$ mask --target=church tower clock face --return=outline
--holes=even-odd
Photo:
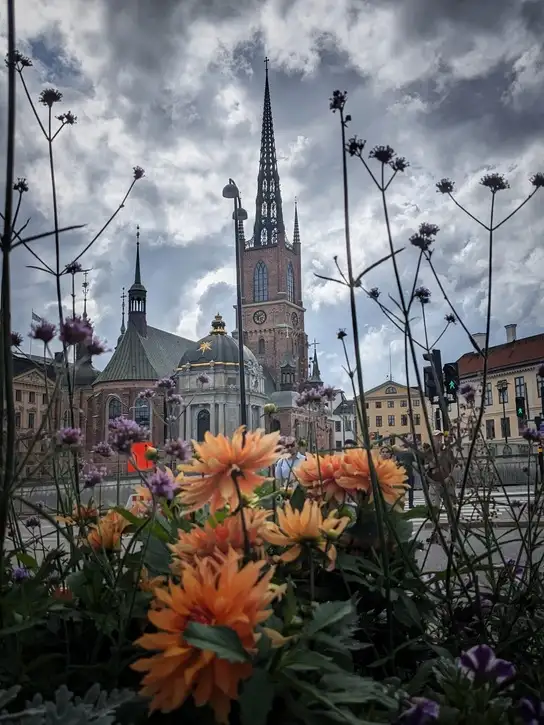
[[[258,310],[253,314],[253,319],[255,323],[261,325],[265,322],[267,318],[266,313],[262,310]]]

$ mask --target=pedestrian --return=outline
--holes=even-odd
[[[291,489],[297,481],[293,471],[305,457],[298,449],[297,443],[294,437],[289,436],[280,438],[280,444],[284,448],[276,465],[275,474],[276,481],[280,488]]]
[[[409,486],[408,493],[408,500],[409,508],[414,507],[414,471],[415,457],[414,452],[406,443],[401,447],[396,447],[393,449],[394,457],[405,470],[407,475],[407,482]]]
[[[344,442],[344,449],[351,449],[356,447],[356,443],[355,440],[351,439],[346,439]]]
[[[425,473],[428,480],[429,500],[429,506],[435,509],[439,517],[442,503],[445,503],[446,512],[451,529],[453,529],[454,521],[453,507],[456,502],[456,490],[453,472],[456,461],[452,449],[444,440],[444,435],[442,431],[436,429],[433,433],[431,444],[425,451]],[[429,540],[433,542],[437,540],[436,529]]]

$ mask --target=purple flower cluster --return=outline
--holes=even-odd
[[[32,324],[29,336],[34,339],[41,341],[45,344],[48,344],[55,337],[56,327],[54,324],[42,319],[38,324]]]
[[[432,720],[437,720],[440,714],[440,708],[438,704],[432,700],[422,697],[415,697],[410,700],[411,705],[407,710],[403,712],[398,721],[404,725],[422,725]]]
[[[537,698],[532,696],[521,699],[518,706],[519,714],[525,725],[542,725],[544,722],[544,703]]]
[[[21,582],[24,580],[29,578],[30,573],[26,567],[22,566],[14,566],[12,572],[12,578],[14,582]]]
[[[418,287],[414,293],[414,297],[418,299],[422,305],[430,303],[431,291],[424,287]]]
[[[97,336],[93,336],[91,340],[86,344],[88,354],[92,356],[96,356],[104,353],[109,351],[104,341],[100,340]]]
[[[108,439],[108,443],[116,453],[129,454],[134,443],[145,442],[149,437],[149,431],[139,425],[133,420],[121,416],[109,422],[108,426],[109,430]]]
[[[168,394],[167,398],[167,402],[173,405],[177,405],[182,406],[184,402],[184,400],[182,396],[176,393],[172,394]]]
[[[92,449],[92,453],[99,455],[104,458],[109,458],[113,456],[114,452],[111,446],[106,442],[98,442]]]
[[[176,381],[171,377],[165,377],[158,380],[156,384],[156,389],[163,390],[168,393],[166,394],[173,393],[176,388]]]
[[[208,375],[204,373],[201,373],[197,378],[197,382],[203,386],[204,385],[208,384],[210,381],[210,379]]]
[[[496,657],[492,648],[487,645],[477,645],[461,655],[459,662],[459,668],[469,679],[481,682],[490,682],[499,685],[511,679],[515,676],[516,671],[512,663]]]
[[[71,274],[73,275],[82,271],[82,265],[78,262],[76,261],[66,265],[64,272],[67,274]]]
[[[410,243],[418,248],[423,252],[428,251],[435,240],[435,237],[439,230],[439,226],[425,222],[420,224],[418,232],[412,235],[409,239]]]
[[[14,347],[19,347],[21,346],[23,342],[23,338],[19,333],[15,332],[11,332],[11,345]]]
[[[473,404],[475,400],[476,394],[476,390],[473,385],[469,383],[466,383],[461,386],[459,391],[463,396],[468,404]]]
[[[139,392],[137,397],[139,398],[137,399],[151,399],[155,396],[155,391],[151,389],[146,389]]]
[[[166,454],[183,462],[189,460],[192,456],[192,448],[191,444],[181,439],[170,440],[165,443],[164,449]]]
[[[37,528],[41,526],[41,523],[39,517],[34,515],[27,518],[24,523],[26,527],[30,529],[33,528]]]
[[[173,478],[165,471],[158,469],[156,472],[149,476],[146,482],[148,487],[154,496],[161,498],[165,498],[168,500],[172,500],[176,486]]]
[[[299,407],[304,407],[311,404],[318,404],[324,401],[330,401],[334,399],[335,395],[335,391],[334,386],[326,385],[315,387],[309,387],[301,391],[296,397],[295,403]]]
[[[521,434],[523,438],[529,442],[539,443],[544,439],[541,433],[535,429],[525,428]]]
[[[60,337],[61,341],[70,346],[80,343],[90,346],[92,342],[93,334],[93,330],[89,321],[77,315],[71,318],[67,318],[61,325]]]
[[[83,474],[83,478],[84,488],[92,488],[102,483],[107,471],[105,467],[97,467],[92,465],[84,470]]]
[[[57,444],[63,447],[72,449],[79,448],[82,444],[82,431],[78,428],[66,427],[61,429],[57,433]]]

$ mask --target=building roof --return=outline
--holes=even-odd
[[[404,391],[408,391],[408,386],[404,383],[399,383],[393,380],[387,380],[377,386],[365,391],[365,397],[376,392],[383,388],[390,386],[400,388]],[[411,390],[416,393],[420,391],[417,386],[411,386]],[[401,392],[396,394],[402,394]]]
[[[355,405],[354,400],[345,399],[340,402],[333,411],[333,415],[340,415],[353,414],[355,411]]]
[[[225,324],[219,312],[212,322],[212,328],[210,333],[195,343],[191,343],[177,362],[180,368],[186,364],[205,366],[212,364],[217,365],[238,365],[238,341],[226,334]],[[254,355],[248,347],[244,345],[244,361],[258,364]]]
[[[538,364],[544,360],[544,334],[541,334],[519,339],[489,348],[488,355],[488,372],[533,364]],[[474,375],[483,371],[483,359],[476,351],[464,354],[457,360],[460,377]]]
[[[147,325],[147,337],[141,336],[135,326],[129,322],[126,331],[123,335],[111,359],[95,381],[94,386],[106,382],[150,380],[155,380],[172,374],[177,367],[180,359],[185,351],[196,343],[187,339]]]
[[[44,360],[43,356],[31,355],[22,355],[19,353],[13,353],[13,373],[15,378],[33,371],[35,371],[43,375],[44,369]],[[53,358],[46,358],[45,362],[48,378],[54,380],[56,376],[55,371],[55,362]]]

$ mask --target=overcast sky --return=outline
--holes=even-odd
[[[79,117],[76,126],[64,128],[54,144],[61,225],[87,223],[85,232],[62,235],[62,264],[70,262],[118,205],[130,183],[133,165],[145,167],[146,177],[138,182],[124,209],[82,261],[92,270],[88,310],[100,335],[114,345],[119,334],[121,287],[129,287],[133,278],[136,223],[141,227],[142,277],[148,292],[148,323],[196,340],[207,334],[213,314],[221,312],[231,330],[234,322],[234,257],[230,205],[220,194],[229,176],[236,180],[249,215],[246,234],[251,237],[254,218],[264,80],[264,56],[270,57],[270,81],[285,222],[291,237],[294,199],[299,198],[307,334],[316,340],[324,380],[348,388],[337,330],[349,326],[347,290],[313,275],[334,273],[333,256],[345,263],[339,123],[328,107],[333,89],[349,91],[350,132],[367,139],[368,147],[387,143],[411,162],[408,171],[390,187],[389,200],[396,246],[403,246],[423,220],[441,226],[433,260],[449,293],[472,333],[485,328],[487,234],[434,188],[442,176],[456,180],[458,199],[477,215],[488,215],[490,193],[477,184],[484,172],[506,173],[512,189],[497,196],[498,216],[505,215],[530,192],[529,175],[544,169],[543,113],[544,109],[544,3],[540,0],[113,0],[17,0],[17,45],[35,64],[24,73],[34,101],[43,88],[54,86],[65,95],[55,114],[70,110]],[[518,323],[518,337],[542,332],[543,194],[539,193],[496,237],[494,276],[492,343],[505,341],[504,324]],[[51,228],[51,191],[46,144],[19,85],[16,175],[27,177],[30,190],[24,197],[21,220],[32,217],[26,231],[37,233]],[[352,236],[356,271],[388,252],[380,198],[358,159],[349,160]],[[394,380],[404,379],[401,336],[361,290],[358,303],[366,388],[380,384],[388,373],[390,343]],[[56,294],[50,276],[26,267],[35,260],[21,247],[14,255],[14,329],[27,333],[32,310],[54,320]],[[427,311],[431,339],[441,332],[447,307],[425,268],[418,281],[433,292]],[[440,344],[444,363],[470,349],[460,326],[449,329]],[[389,264],[369,274],[367,285],[398,296]],[[405,288],[410,288],[418,254],[409,244],[399,258]],[[50,264],[54,259],[53,240],[36,241],[35,249]],[[1,103],[1,151],[4,155],[5,105]],[[6,49],[4,5],[0,11],[2,43]],[[6,98],[6,70],[0,76],[0,97]],[[421,337],[420,314],[415,310],[414,328]],[[68,279],[63,277],[65,302],[70,305]]]

